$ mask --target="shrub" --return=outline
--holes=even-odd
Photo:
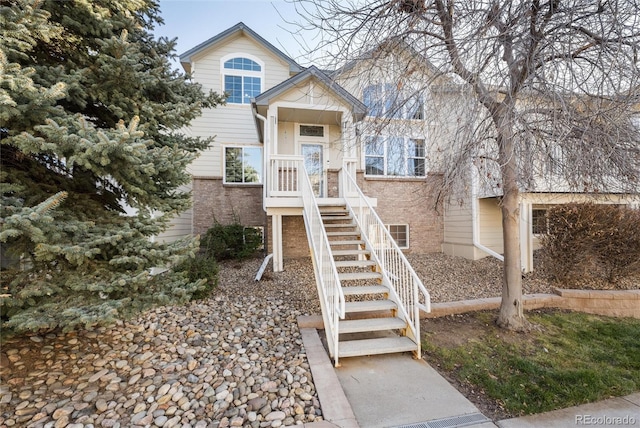
[[[201,253],[194,258],[190,258],[181,263],[176,269],[178,271],[185,272],[190,282],[195,282],[199,280],[205,280],[204,288],[200,289],[192,295],[192,299],[201,299],[207,297],[215,287],[217,285],[219,268],[217,261],[212,257],[207,257],[205,254]]]
[[[227,225],[223,225],[219,223],[215,223],[212,227],[208,229],[205,235],[201,240],[201,248],[208,257],[212,257],[218,260],[232,259],[241,260],[253,256],[262,245],[262,237],[260,231],[251,227],[245,227],[237,222]]]
[[[569,284],[590,279],[602,279],[612,283],[618,279],[640,273],[640,211],[623,206],[604,204],[568,204],[552,208],[547,212],[548,232],[542,239],[543,251],[542,267],[544,271],[553,281]]]

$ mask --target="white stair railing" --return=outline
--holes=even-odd
[[[325,331],[330,354],[334,359],[336,367],[338,364],[339,320],[345,318],[345,298],[343,293],[327,235],[324,227],[319,208],[316,201],[311,183],[301,160],[297,167],[298,175],[297,180],[303,201],[303,215],[313,263],[323,316]]]
[[[399,311],[408,323],[407,336],[420,345],[420,325],[419,310],[430,312],[430,295],[404,255],[377,214],[367,198],[357,184],[356,180],[349,171],[353,171],[353,165],[346,161],[340,173],[340,182],[342,189],[342,193],[348,209],[353,216],[362,234],[362,238],[371,252],[371,256],[381,269],[384,282],[390,286],[392,294],[398,302]],[[418,346],[418,355],[420,354],[420,346]]]

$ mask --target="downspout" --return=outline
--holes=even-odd
[[[266,132],[267,118],[259,114],[254,107],[254,116],[258,119],[263,123],[263,145],[264,147],[263,164],[263,209],[266,213],[267,184],[267,172],[268,154],[269,146],[267,137]]]
[[[267,183],[267,171],[268,157],[269,159],[268,152],[269,146],[266,131],[267,119],[263,116],[258,113],[255,103],[252,103],[254,108],[253,107],[254,116],[258,119],[263,123],[263,167],[263,194],[262,203],[263,211],[266,213]],[[268,251],[268,233],[264,233],[264,245],[265,251]],[[265,260],[271,258],[273,254],[269,254]],[[258,277],[255,278],[258,280]]]
[[[473,246],[483,251],[497,259],[504,262],[504,256],[485,246],[480,243],[479,236],[478,211],[479,211],[478,206],[479,202],[478,201],[477,191],[478,185],[478,178],[477,174],[474,174],[472,169],[472,201],[471,205],[472,215],[472,236]]]

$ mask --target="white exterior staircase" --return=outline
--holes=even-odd
[[[340,198],[330,199],[324,197],[320,208],[302,158],[287,158],[285,164],[276,165],[277,174],[287,178],[284,194],[301,197],[305,224],[322,312],[327,348],[337,367],[340,358],[358,356],[412,351],[418,359],[421,355],[419,311],[430,312],[429,294],[367,199],[355,181],[355,161],[346,161],[340,173]]]
[[[332,251],[333,259],[338,270],[338,276],[345,299],[345,319],[338,322],[339,339],[338,358],[411,351],[419,353],[419,344],[405,336],[404,333],[408,327],[407,321],[397,316],[398,304],[390,299],[390,290],[388,285],[384,285],[380,266],[371,259],[371,251],[366,248],[366,242],[360,238],[362,233],[345,206],[320,207],[321,216]]]

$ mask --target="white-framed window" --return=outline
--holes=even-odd
[[[389,83],[381,83],[366,86],[363,90],[363,103],[367,106],[368,110],[367,115],[373,117],[380,117],[406,119],[421,120],[425,118],[424,109],[424,97],[419,93],[408,93],[398,90],[397,85]]]
[[[547,212],[547,208],[533,208],[531,214],[532,234],[537,235],[543,235],[548,233],[548,221],[546,216]]]
[[[262,148],[251,146],[228,146],[224,148],[224,183],[231,184],[258,184],[262,183]]]
[[[233,104],[250,104],[252,98],[254,98],[262,92],[262,84],[264,72],[264,67],[261,61],[246,54],[231,54],[222,58],[221,64],[223,79],[223,87],[224,91],[227,95],[226,103]]]
[[[309,137],[324,138],[325,134],[325,127],[322,125],[311,125],[299,124],[299,135],[305,137]]]
[[[417,177],[424,177],[426,174],[426,152],[425,141],[422,139],[399,137],[365,136],[364,141],[365,167],[365,175],[376,176]]]
[[[388,224],[386,226],[391,236],[394,240],[400,249],[409,249],[409,226],[406,224]]]
[[[558,175],[562,173],[564,166],[565,162],[564,151],[560,145],[556,143],[551,143],[548,147],[548,151],[546,155],[545,170],[548,174]]]

